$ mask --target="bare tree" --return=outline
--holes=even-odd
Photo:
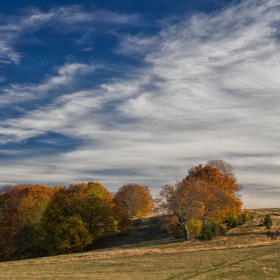
[[[219,159],[217,160],[211,160],[207,161],[206,166],[211,166],[212,168],[216,168],[223,176],[227,176],[231,178],[235,178],[235,174],[233,170],[233,167],[228,163],[223,160]]]

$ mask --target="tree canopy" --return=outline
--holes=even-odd
[[[40,185],[23,185],[21,184],[14,187],[9,186],[4,187],[3,193],[0,197],[0,259],[4,260],[17,259],[39,256],[45,253],[44,247],[42,243],[41,224],[41,220],[46,208],[54,195],[58,190],[58,188],[50,188]]]
[[[184,232],[185,239],[189,240],[189,233],[188,224],[191,219],[198,219],[202,220],[204,224],[210,221],[215,221],[220,222],[224,220],[230,215],[236,215],[241,212],[242,203],[238,194],[238,191],[242,188],[238,184],[232,169],[228,163],[217,161],[211,161],[204,165],[199,165],[190,169],[186,178],[171,185],[169,184],[164,186],[157,200],[158,208],[165,214],[170,217],[171,222],[176,223],[181,226]],[[220,168],[226,167],[225,171],[209,165],[211,164]]]
[[[138,218],[146,215],[152,210],[153,206],[153,199],[151,195],[147,186],[142,186],[138,184],[134,184],[130,183],[132,184],[125,185],[118,190],[114,197],[115,208],[118,215],[123,216],[130,218]]]
[[[95,240],[108,233],[114,231],[115,225],[112,208],[113,206],[113,195],[99,183],[91,182],[87,183],[82,183],[68,186],[69,188],[63,188],[56,194],[44,213],[42,223],[45,244],[51,254],[66,253],[84,250]]]
[[[122,186],[114,195],[98,182],[71,184],[67,187],[49,187],[41,185],[32,185],[20,184],[16,186],[4,186],[0,193],[0,261],[20,259],[43,256],[50,254],[68,253],[88,250],[92,244],[100,238],[118,230],[123,235],[128,234],[132,223],[132,219],[144,217],[154,209],[154,200],[147,186],[132,183]],[[225,222],[232,225],[239,219],[245,217],[245,212],[240,216],[242,203],[238,192],[243,188],[238,183],[235,174],[231,165],[222,160],[210,160],[205,165],[201,164],[190,169],[186,177],[172,184],[167,184],[163,186],[159,196],[155,199],[158,212],[169,223],[168,230],[181,237],[183,233],[186,240],[192,235],[204,235],[210,238],[212,228],[219,229],[221,223]]]

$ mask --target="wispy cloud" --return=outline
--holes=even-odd
[[[268,189],[267,199],[279,194],[278,189],[279,175],[274,170],[280,167],[279,136],[277,129],[279,124],[280,98],[279,94],[280,82],[277,73],[279,73],[280,47],[279,36],[280,6],[277,0],[260,1],[248,0],[238,5],[231,6],[218,13],[208,14],[197,14],[183,20],[179,23],[166,25],[157,35],[149,36],[144,34],[119,36],[120,46],[116,51],[125,55],[131,55],[142,58],[142,67],[122,77],[94,87],[89,86],[82,90],[73,89],[56,97],[47,106],[41,106],[17,118],[8,119],[1,123],[2,144],[12,140],[21,141],[30,137],[52,131],[83,140],[83,145],[74,150],[55,157],[46,157],[46,164],[33,157],[30,169],[21,167],[29,164],[29,160],[25,159],[15,167],[18,172],[17,179],[24,173],[25,178],[42,178],[49,183],[52,177],[57,183],[91,179],[100,181],[110,188],[115,189],[132,180],[149,185],[155,195],[163,183],[172,182],[185,176],[189,168],[210,159],[222,158],[231,163],[235,169],[240,182],[247,188],[245,192],[246,207],[258,206],[255,197],[250,203],[250,192],[259,198],[262,190]],[[31,86],[32,97],[37,92],[45,92],[58,86],[64,88],[76,79],[76,73],[83,75],[96,70],[91,64],[78,63],[66,64],[59,69],[56,76],[50,76],[40,84]],[[93,15],[81,13],[70,16],[76,8],[65,8],[55,10],[65,22],[80,22],[92,19]],[[4,182],[10,175],[3,165],[1,177]],[[120,16],[119,22],[133,22],[133,17]],[[104,19],[104,11],[95,14],[95,20]],[[41,163],[39,169],[36,161]]]
[[[147,24],[142,16],[135,14],[124,14],[116,13],[104,10],[84,11],[81,6],[65,6],[53,9],[47,12],[43,12],[33,8],[25,11],[23,16],[2,16],[2,20],[0,22],[0,63],[18,63],[24,54],[18,52],[16,46],[22,39],[33,34],[37,30],[43,27],[51,28],[55,33],[71,33],[91,29],[96,30],[110,26],[116,28],[125,25],[132,25],[143,26]]]
[[[65,91],[67,87],[70,87],[81,78],[94,71],[96,67],[91,64],[73,63],[67,63],[61,67],[57,68],[57,76],[49,76],[46,80],[39,84],[32,84],[28,85],[14,84],[2,89],[3,94],[1,96],[1,100],[0,107],[8,106],[6,105],[11,104],[15,104],[25,102],[29,102],[35,99],[40,100],[44,99],[49,92],[53,93],[54,90],[58,90],[60,87],[60,90]]]

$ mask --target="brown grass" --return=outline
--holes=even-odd
[[[226,235],[208,242],[193,239],[188,242],[184,242],[180,240],[169,243],[162,242],[146,245],[144,241],[136,245],[130,245],[109,249],[104,249],[83,253],[11,262],[0,263],[0,279],[125,279],[211,279],[280,279],[280,239],[272,240],[266,236],[267,228],[258,225],[266,213],[271,214],[274,222],[271,232],[280,229],[280,209],[263,209],[254,211],[255,219],[242,226],[229,230]]]

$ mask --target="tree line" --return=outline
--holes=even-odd
[[[238,183],[231,165],[222,160],[210,160],[205,165],[201,164],[190,169],[186,177],[172,184],[167,184],[163,186],[161,191],[157,198],[153,199],[147,186],[142,186],[138,184],[130,184],[122,186],[114,195],[98,182],[72,184],[67,187],[58,186],[54,187],[49,187],[41,185],[28,185],[20,184],[16,186],[4,186],[0,195],[0,260],[4,261],[84,251],[89,249],[91,245],[102,237],[118,232],[123,236],[129,233],[133,219],[143,217],[150,213],[161,217],[168,232],[178,236],[182,236],[187,240],[193,235],[202,234],[206,239],[211,237],[218,226],[227,221],[237,221],[242,212],[242,203],[239,193],[242,187]]]

